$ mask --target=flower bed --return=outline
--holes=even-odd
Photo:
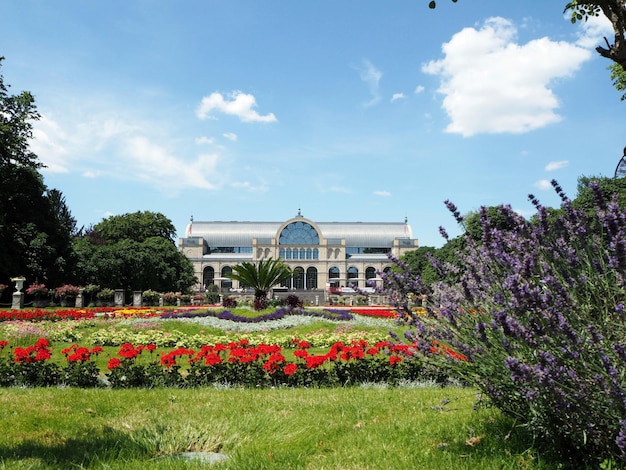
[[[84,319],[93,318],[97,312],[97,309],[66,309],[48,310],[35,308],[37,309],[19,310],[0,310],[0,322],[7,321],[13,321],[17,320],[22,321],[42,321],[46,320],[51,321],[56,321],[72,319]]]
[[[370,316],[388,318],[397,318],[398,316],[397,312],[392,309],[370,308],[351,308],[350,312],[354,314]]]
[[[383,382],[396,385],[400,380],[434,380],[442,382],[446,379],[439,371],[430,367],[416,356],[417,345],[395,344],[385,341],[372,344],[362,340],[347,344],[336,342],[325,353],[310,354],[310,342],[293,337],[293,360],[287,360],[280,345],[264,344],[253,345],[247,340],[203,346],[195,349],[181,347],[161,352],[154,343],[143,345],[123,344],[115,357],[109,359],[106,372],[99,370],[93,359],[104,351],[101,347],[88,348],[74,344],[61,350],[66,362],[60,365],[51,361],[52,351],[49,341],[41,337],[34,345],[14,348],[7,355],[8,341],[0,341],[0,386],[52,386],[61,385],[83,387],[109,386],[115,388],[168,386],[193,387],[227,383],[232,385],[250,387],[299,386],[342,386],[359,384],[365,382]],[[450,355],[450,352],[431,347],[431,351]]]

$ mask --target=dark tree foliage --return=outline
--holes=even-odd
[[[8,91],[9,87],[0,76],[0,283],[8,283],[11,276],[25,276],[27,284],[34,282],[42,282],[51,287],[72,281],[73,269],[71,238],[75,230],[75,222],[60,191],[47,188],[38,170],[43,166],[29,147],[29,141],[32,137],[32,122],[39,118],[32,95],[28,91],[12,96]]]
[[[110,243],[125,240],[133,240],[139,242],[146,240],[151,237],[160,237],[174,242],[176,234],[175,228],[170,220],[162,214],[148,211],[138,211],[138,212],[115,216],[112,216],[102,221],[94,227],[94,231],[102,238],[106,240]]]
[[[460,254],[465,246],[465,242],[464,237],[456,237],[448,241],[440,248],[425,246],[409,252],[404,255],[401,259],[402,261],[414,275],[419,275],[428,290],[432,290],[434,284],[441,280],[441,275],[435,266],[439,264],[444,264],[459,265]]]
[[[18,165],[30,167],[36,169],[42,166],[37,157],[29,148],[28,142],[32,137],[32,121],[40,118],[36,108],[33,95],[25,91],[17,95],[10,95],[8,91],[10,85],[5,85],[2,77],[0,74],[0,165],[4,166],[11,165]],[[0,56],[0,66],[5,58]]]
[[[109,217],[87,230],[74,240],[74,250],[77,260],[77,268],[82,284],[93,284],[115,289],[120,288],[131,290],[153,290],[159,292],[187,292],[196,281],[191,262],[177,249],[174,242],[175,230],[171,221],[162,214],[145,211]]]

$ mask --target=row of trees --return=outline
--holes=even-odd
[[[196,281],[191,263],[176,247],[176,231],[171,221],[160,213],[140,212],[110,217],[91,227],[79,229],[60,190],[47,188],[40,172],[43,165],[29,147],[34,123],[40,116],[36,109],[34,97],[28,92],[11,94],[0,73],[0,182],[0,284],[9,284],[11,277],[24,276],[27,284],[41,283],[52,288],[65,284],[94,285],[133,290],[153,290],[161,292],[187,292]],[[4,58],[0,57],[0,68]]]

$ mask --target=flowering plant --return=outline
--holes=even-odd
[[[172,292],[168,292],[163,294],[163,297],[164,305],[176,305],[179,294]]]
[[[398,259],[392,259],[399,269],[384,273],[384,284],[400,313],[415,324],[415,333],[407,336],[419,345],[437,343],[437,349],[451,348],[466,356],[466,361],[440,361],[451,356],[441,355],[429,359],[478,387],[500,410],[531,430],[551,450],[579,465],[583,460],[600,459],[591,463],[594,467],[604,459],[626,459],[626,308],[626,211],[619,206],[617,196],[605,196],[598,183],[590,183],[592,206],[587,211],[575,207],[554,180],[553,186],[563,201],[559,210],[548,209],[530,196],[537,210],[535,218],[527,221],[508,206],[497,206],[497,218],[484,206],[477,215],[481,229],[477,237],[468,232],[464,237],[465,249],[457,254],[461,263],[444,265],[433,258],[433,265],[441,276],[432,293],[434,308],[426,315],[417,315],[410,308],[411,295],[428,294],[425,284]],[[460,224],[466,221],[451,202],[445,202]],[[418,347],[428,357],[430,348]]]
[[[75,297],[78,295],[79,291],[79,287],[70,284],[66,284],[55,289],[56,295],[60,297]]]
[[[158,304],[160,298],[160,294],[158,292],[151,290],[145,290],[147,291],[143,291],[142,296],[144,302],[148,305],[154,305]]]
[[[101,300],[102,301],[109,301],[113,300],[114,296],[114,290],[109,288],[104,288],[99,291],[98,291],[96,295],[97,299]]]
[[[46,295],[49,293],[49,289],[43,283],[39,284],[33,283],[26,290],[26,294],[36,296]]]

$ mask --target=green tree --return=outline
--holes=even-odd
[[[225,276],[229,278],[238,281],[243,285],[253,288],[255,292],[255,307],[259,309],[264,308],[269,290],[274,286],[290,278],[292,273],[288,265],[281,260],[270,258],[266,260],[262,260],[257,263],[248,262],[244,262],[233,267],[233,272]]]
[[[615,63],[608,68],[611,72],[610,78],[613,80],[613,84],[617,91],[624,92],[620,98],[622,101],[626,100],[626,72],[621,64]]]
[[[11,276],[24,275],[28,282],[44,282],[52,287],[73,280],[73,263],[71,247],[71,238],[75,229],[75,223],[60,191],[47,189],[39,170],[43,166],[29,147],[29,142],[32,137],[32,123],[39,118],[32,95],[28,92],[12,95],[0,74],[0,260],[0,283],[6,283]],[[0,57],[0,67],[4,58]]]
[[[191,286],[197,282],[194,273],[192,263],[177,249],[173,240],[175,232],[172,222],[162,214],[145,211],[110,217],[91,227],[74,240],[74,252],[77,259],[77,268],[83,283],[130,290],[153,290],[159,292],[188,292]]]
[[[460,266],[460,255],[465,246],[465,240],[464,236],[459,236],[448,241],[440,248],[425,246],[419,248],[408,252],[402,256],[401,261],[406,264],[409,270],[412,274],[419,275],[426,287],[431,291],[435,283],[442,280],[440,273],[436,266],[438,264],[450,264]]]
[[[0,75],[0,166],[19,165],[36,169],[43,166],[38,160],[37,156],[29,149],[29,141],[32,137],[32,121],[38,120],[40,116],[37,111],[34,98],[31,93],[24,91],[18,95],[10,95],[8,91],[10,85],[5,85],[2,75]],[[4,58],[0,56],[0,68]]]
[[[172,223],[167,217],[162,214],[148,211],[139,211],[137,212],[114,216],[105,219],[95,226],[94,229],[98,235],[109,242],[115,242],[123,240],[132,240],[141,242],[151,237],[162,237],[175,243],[176,230]]]

